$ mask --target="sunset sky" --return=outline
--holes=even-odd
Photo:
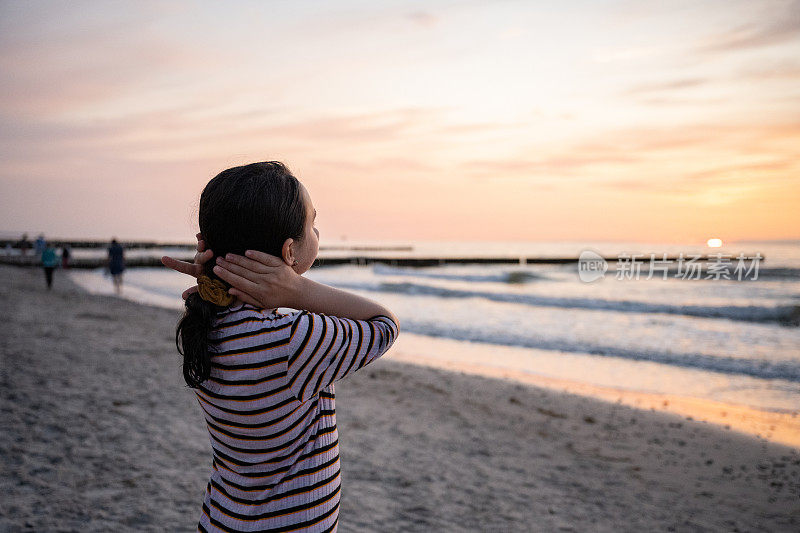
[[[309,189],[317,209],[322,241],[357,240],[632,240],[654,242],[800,238],[800,1],[642,1],[457,1],[393,2],[328,2],[52,2],[0,1],[0,230],[65,237],[191,240],[196,230],[196,206],[204,183],[226,167],[262,160],[282,160]]]

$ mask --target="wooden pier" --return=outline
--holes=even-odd
[[[338,244],[320,246],[320,255],[314,263],[313,267],[319,267],[348,264],[361,265],[380,264],[402,267],[427,267],[451,264],[492,264],[525,265],[545,264],[560,265],[578,263],[578,257],[534,257],[530,256],[460,257],[415,257],[409,256],[414,250],[412,245],[359,245]],[[163,267],[160,261],[161,254],[192,262],[195,252],[195,245],[184,243],[169,243],[150,241],[119,241],[126,251],[125,267]],[[54,239],[47,241],[49,245],[57,249],[61,249],[68,245],[73,252],[70,262],[70,268],[87,269],[98,269],[106,266],[105,250],[109,245],[109,241],[75,241]],[[18,241],[0,238],[0,263],[21,266],[38,266],[39,262],[31,248],[26,256],[20,255],[15,248],[10,256],[2,250],[17,246]],[[74,252],[78,250],[92,250],[98,257],[76,257]],[[680,259],[676,256],[666,258],[658,257],[659,261],[676,262]],[[615,257],[604,257],[605,262],[614,264],[621,258]],[[714,259],[713,254],[698,257],[697,261],[706,261]],[[637,261],[646,262],[650,257],[637,257]],[[345,256],[341,252],[350,254]]]
[[[578,263],[578,257],[549,258],[545,257],[409,257],[383,256],[351,256],[349,257],[318,257],[314,263],[313,267],[321,267],[347,264],[360,265],[381,264],[400,267],[427,267],[451,264],[487,264],[529,265],[541,264],[562,265]],[[0,264],[34,267],[39,266],[39,262],[32,252],[27,256],[14,256],[0,255]],[[80,269],[94,269],[106,267],[106,258],[74,258],[70,259],[70,267]],[[127,257],[125,263],[127,268],[136,267],[163,267],[159,257]],[[173,254],[171,249],[168,255],[187,261],[192,261],[194,254]],[[618,257],[606,257],[608,263],[614,264],[618,261]],[[678,257],[669,257],[665,260],[671,262],[678,262]],[[698,260],[705,261],[714,258],[705,256]],[[647,261],[647,258],[640,258],[639,261]]]

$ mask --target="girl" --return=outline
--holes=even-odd
[[[186,309],[176,331],[176,343],[183,356],[183,374],[203,410],[213,451],[213,471],[206,487],[198,531],[337,531],[340,490],[340,470],[333,383],[385,354],[399,334],[399,321],[389,309],[371,300],[312,281],[302,276],[313,264],[318,252],[318,231],[314,226],[316,211],[307,190],[281,162],[271,161],[231,168],[214,177],[202,192],[199,209],[198,253],[193,264],[162,257],[165,266],[198,277],[198,285],[184,293]],[[299,310],[280,314],[279,306]]]

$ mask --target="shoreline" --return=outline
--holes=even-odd
[[[692,420],[709,423],[725,429],[800,449],[800,418],[798,411],[780,412],[754,408],[749,406],[675,394],[645,392],[595,385],[576,381],[481,365],[443,361],[403,352],[389,356],[397,361],[470,374],[501,379],[578,395],[586,398],[627,405],[638,409],[671,413]]]
[[[390,353],[336,385],[343,482],[340,524],[343,531],[432,531],[493,530],[517,531],[750,530],[795,531],[800,523],[800,450],[659,410],[652,411],[527,384],[393,361]],[[0,484],[7,501],[0,513],[1,531],[47,530],[76,531],[132,530],[193,530],[199,516],[202,493],[211,470],[211,450],[203,418],[193,392],[183,383],[173,334],[178,312],[85,292],[58,274],[52,292],[45,290],[42,271],[0,266],[0,295],[7,304],[8,333],[0,339],[0,445],[3,473]]]
[[[596,385],[569,378],[555,377],[519,369],[496,367],[473,362],[445,360],[431,355],[433,350],[439,349],[440,339],[433,339],[407,333],[399,339],[386,358],[396,361],[476,375],[511,380],[521,383],[570,393],[614,403],[620,403],[642,409],[674,413],[688,419],[703,421],[729,430],[743,433],[800,449],[800,406],[794,411],[782,411],[670,392],[640,391],[604,385]],[[150,295],[150,301],[138,302],[134,297],[133,302],[148,305],[158,304],[157,298]],[[92,292],[91,288],[83,287],[88,292]]]

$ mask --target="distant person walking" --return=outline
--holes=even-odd
[[[116,295],[121,295],[122,291],[122,274],[125,268],[124,259],[124,249],[114,237],[108,249],[108,268],[114,282]]]
[[[40,261],[42,256],[42,255],[47,245],[44,235],[40,234],[35,241],[34,248],[36,256]]]
[[[70,261],[71,253],[69,245],[64,245],[62,249],[62,255],[61,253],[62,261],[62,269],[69,269],[70,265]]]
[[[41,256],[41,262],[44,269],[47,286],[48,290],[52,289],[53,277],[54,270],[55,270],[59,263],[59,259],[54,248],[45,244]]]

